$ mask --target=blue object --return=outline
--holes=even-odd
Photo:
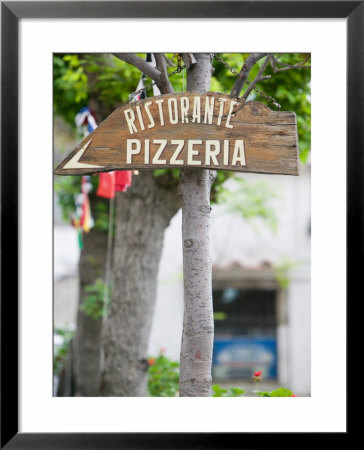
[[[251,378],[256,371],[262,371],[265,379],[277,377],[277,345],[276,338],[238,337],[237,338],[219,339],[215,340],[213,352],[213,378],[216,380],[222,380]]]

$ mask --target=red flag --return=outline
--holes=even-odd
[[[118,191],[122,191],[122,192],[126,191],[129,186],[131,186],[132,182],[132,171],[116,171],[115,174],[115,190]]]
[[[115,174],[118,172],[111,172],[99,173],[99,185],[96,194],[101,197],[108,198],[110,199],[115,197],[115,182],[116,178]]]

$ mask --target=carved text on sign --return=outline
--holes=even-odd
[[[230,122],[234,106],[240,103],[229,98],[217,97],[216,99],[218,115],[215,115],[215,97],[210,95],[200,96],[195,94],[191,99],[186,96],[163,98],[158,98],[148,101],[141,105],[137,105],[133,108],[124,109],[124,113],[130,134],[136,133],[140,130],[150,129],[156,127],[156,120],[162,128],[166,122],[172,125],[188,123],[197,123],[222,125],[228,128],[234,128]],[[154,102],[157,106],[157,115],[153,117],[151,110]],[[146,116],[149,123],[145,124],[142,116]],[[168,108],[163,108],[164,102]],[[145,115],[142,112],[142,107],[144,110]]]
[[[230,144],[229,140],[220,141],[218,140],[207,140],[203,142],[201,139],[187,140],[188,141],[175,139],[169,142],[165,139],[158,139],[150,141],[148,138],[143,141],[136,139],[127,139],[126,156],[126,164],[133,164],[133,156],[141,156],[145,165],[179,165],[200,166],[204,163],[205,166],[219,166],[218,156],[223,152],[223,161],[225,166],[241,164],[240,165],[245,167],[245,161],[244,144],[243,140],[236,140],[231,152],[230,148]],[[181,156],[182,151],[186,146],[185,159]],[[167,145],[173,152],[166,152]],[[204,154],[204,161],[201,160],[201,154]],[[155,155],[151,158],[151,154]]]

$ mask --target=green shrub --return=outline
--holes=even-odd
[[[164,349],[162,349],[158,357],[149,357],[148,362],[148,395],[154,397],[176,397],[179,393],[179,370],[180,366],[178,362],[171,360],[164,355]],[[230,387],[226,389],[215,383],[212,387],[212,397],[239,397],[245,395],[245,390],[237,387]],[[281,387],[271,391],[264,391],[254,390],[253,393],[258,396],[263,397],[296,397],[291,390]],[[253,376],[253,381],[257,384],[259,384],[263,378],[262,372],[255,372]]]
[[[148,360],[148,392],[149,396],[158,397],[175,397],[178,395],[179,387],[179,363],[175,361],[172,361],[163,354],[162,350],[157,358],[151,357]]]
[[[262,397],[295,397],[292,392],[289,389],[283,388],[282,387],[275,390],[269,391],[254,391],[255,394]]]
[[[70,343],[74,336],[75,332],[73,328],[68,325],[61,327],[56,327],[54,330],[54,344],[53,363],[53,367],[54,375],[59,375],[64,363]]]
[[[236,397],[241,396],[245,394],[245,390],[238,388],[230,387],[229,389],[225,389],[221,388],[218,384],[214,384],[212,387],[213,393],[212,397]]]

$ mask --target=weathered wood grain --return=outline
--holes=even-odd
[[[56,169],[54,174],[61,175],[85,174],[115,170],[150,169],[173,167],[180,168],[186,166],[249,172],[298,175],[298,150],[296,116],[293,112],[281,112],[273,111],[261,103],[251,102],[240,104],[225,94],[212,92],[201,94],[187,92],[163,95],[142,100],[117,109],[74,149]]]

